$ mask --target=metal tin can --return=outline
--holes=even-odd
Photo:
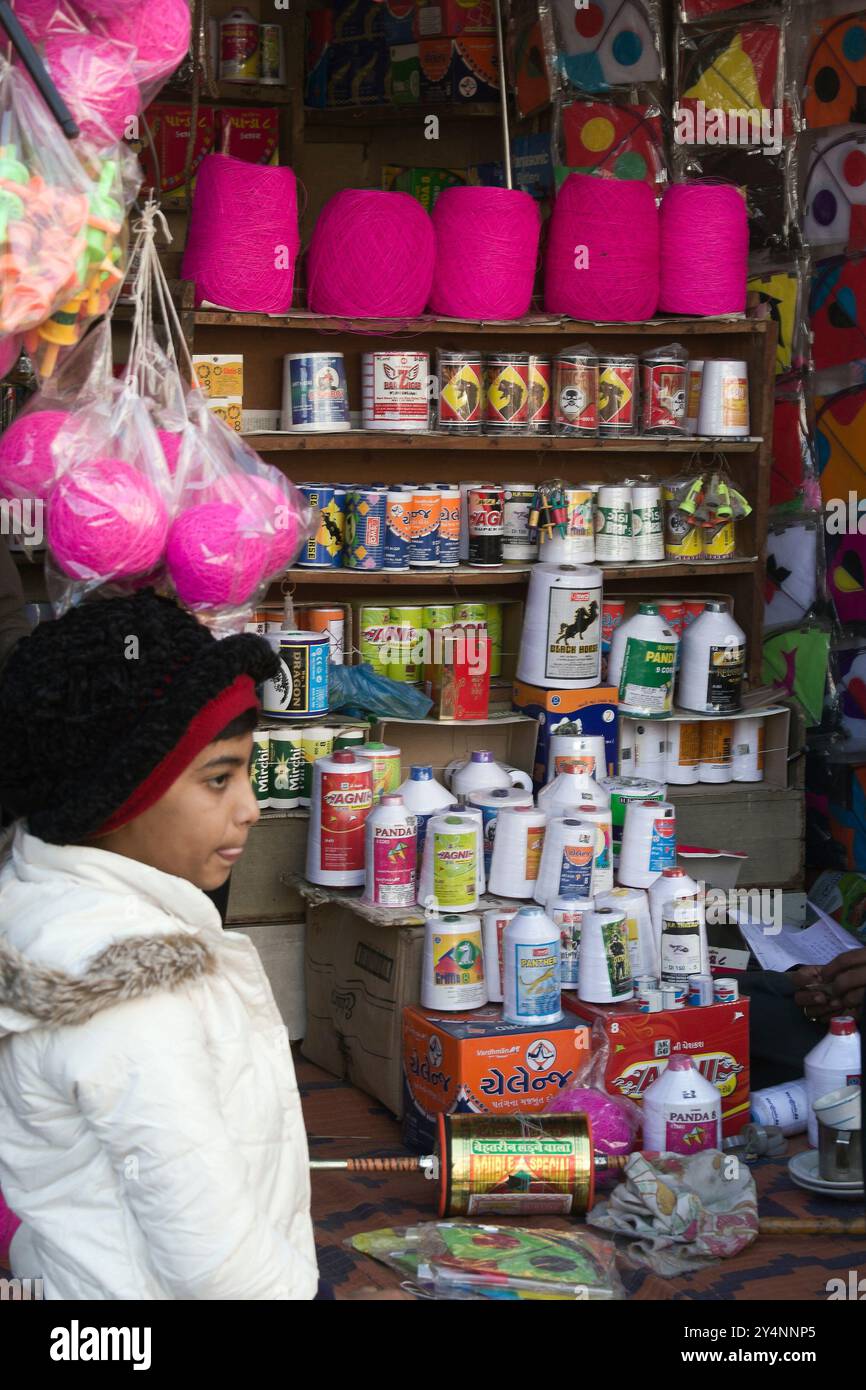
[[[503,522],[504,490],[501,485],[485,484],[479,487],[471,489],[468,496],[469,564],[480,567],[499,567],[503,562]]]
[[[299,567],[321,569],[340,568],[343,562],[346,498],[345,490],[334,486],[314,483],[300,484],[300,489],[312,507],[320,509],[320,517],[317,531],[306,540],[297,562]]]
[[[658,599],[656,602],[660,613],[669,628],[680,638],[684,628],[684,608],[682,600],[668,599]]]
[[[328,663],[330,642],[327,634],[292,631],[284,631],[267,635],[266,639],[280,659],[280,668],[273,678],[265,682],[262,688],[262,710],[265,715],[274,718],[294,719],[322,714],[328,709]]]
[[[714,979],[713,994],[715,1003],[727,1004],[737,1002],[739,995],[739,989],[737,980],[729,977]]]
[[[458,433],[481,433],[484,415],[484,377],[482,359],[480,354],[438,350],[437,357],[438,399],[437,404],[437,425],[440,430]]]
[[[390,640],[391,614],[390,608],[367,605],[360,608],[360,631],[358,644],[362,663],[368,663],[378,675],[388,675],[388,661],[383,659],[383,652]]]
[[[303,614],[303,630],[322,633],[328,636],[330,643],[329,660],[335,664],[344,664],[345,632],[345,609],[337,607],[316,606],[312,608],[298,611]]]
[[[409,555],[411,534],[412,498],[410,493],[402,491],[389,491],[386,496],[386,524],[383,568],[387,571],[407,571],[409,567]]]
[[[553,424],[556,433],[586,436],[596,436],[598,432],[598,357],[582,354],[559,354],[554,361],[553,374]]]
[[[439,567],[440,557],[441,496],[438,490],[418,488],[411,496],[411,525],[409,551],[409,564],[411,569],[430,569]]]
[[[347,493],[346,504],[344,559],[345,566],[352,569],[379,570],[383,568],[385,541],[387,493],[371,490],[352,490]]]
[[[485,356],[485,392],[486,398],[485,431],[490,433],[505,432],[525,432],[529,419],[530,381],[529,354],[496,353]]]
[[[689,991],[688,1000],[689,1006],[704,1006],[711,1005],[714,1001],[714,983],[712,975],[700,975],[689,976],[688,985]]]
[[[625,355],[599,358],[599,393],[598,416],[599,434],[604,435],[634,434],[636,430],[638,419],[638,356]]]
[[[713,526],[701,530],[702,553],[703,557],[709,560],[721,560],[733,558],[736,553],[736,528],[734,519],[729,519]]]
[[[687,1003],[689,995],[689,985],[685,982],[673,984],[676,1007]]]
[[[351,428],[344,358],[342,353],[322,353],[291,353],[284,358],[284,379],[282,413],[282,426],[286,432],[345,432]]]
[[[602,606],[602,647],[603,653],[609,652],[614,631],[624,621],[626,604],[625,599],[604,599]]]
[[[422,663],[419,659],[418,647],[423,629],[423,607],[408,605],[392,607],[390,611],[392,627],[392,647],[397,659],[390,662],[387,672],[390,679],[410,685],[421,681]]]
[[[643,433],[686,433],[685,415],[686,405],[687,363],[678,357],[663,358],[654,357],[641,359],[641,424]]]
[[[374,430],[397,430],[407,432],[425,432],[429,427],[429,402],[428,393],[429,355],[422,352],[394,352],[376,351],[363,354],[362,371],[362,417],[364,428]]]
[[[505,562],[518,563],[535,560],[538,554],[538,542],[529,540],[529,521],[536,490],[535,485],[531,483],[507,483],[504,488],[502,556]]]
[[[465,602],[454,605],[454,621],[463,623],[467,622],[486,623],[488,612],[488,604],[480,603]]]
[[[261,85],[284,85],[286,81],[284,39],[284,30],[279,24],[260,24],[260,31],[261,68],[259,81]]]
[[[589,1125],[583,1113],[564,1115],[514,1115],[440,1114],[438,1118],[439,1216],[540,1215],[581,1214],[591,1209],[594,1196],[594,1159]]]
[[[440,488],[441,505],[439,539],[439,567],[447,568],[456,567],[459,563],[461,506],[461,494],[458,486],[447,485]]]
[[[658,990],[658,980],[653,976],[641,976],[635,978],[634,984],[635,994],[635,1000],[640,1011],[644,1012],[648,1011],[648,997],[651,992]]]
[[[641,1003],[639,1011],[648,1013],[661,1012],[663,1007],[662,994],[660,989],[646,991],[643,1002]]]
[[[662,495],[664,506],[664,534],[665,554],[667,558],[684,558],[689,559],[700,558],[703,548],[700,527],[694,524],[691,518],[678,509],[674,492],[667,484],[663,484]]]
[[[256,83],[260,81],[261,63],[260,36],[259,24],[247,9],[236,8],[219,20],[220,65],[219,74],[222,80],[241,83]]]
[[[661,988],[662,1006],[665,1010],[676,1008],[677,1003],[677,992],[674,984],[663,983]]]
[[[551,386],[552,366],[550,358],[529,355],[529,410],[527,428],[529,433],[548,433],[551,427],[552,409]]]

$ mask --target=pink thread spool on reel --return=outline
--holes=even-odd
[[[653,192],[646,183],[571,173],[563,184],[555,201],[551,219],[546,261],[544,302],[546,311],[598,322],[643,321],[653,317],[658,306],[659,280],[659,220]]]
[[[169,531],[166,552],[167,569],[180,601],[193,610],[207,611],[244,606],[255,593],[267,573],[270,543],[266,536],[244,524],[243,508],[231,502],[215,500],[183,511],[173,522]]]
[[[55,410],[32,411],[17,417],[0,438],[0,496],[11,498],[30,497],[44,502],[56,478],[58,464],[53,455],[52,446],[57,435],[70,418],[67,412]]]
[[[293,171],[287,167],[256,165],[222,154],[210,154],[203,159],[197,178],[183,263],[183,277],[195,281],[197,305],[205,301],[241,312],[286,313],[292,306],[295,263],[300,243],[297,213],[297,183]]]
[[[430,312],[446,316],[470,319],[515,319],[524,316],[531,306],[540,232],[540,215],[535,201],[525,192],[497,187],[453,187],[440,193],[431,216],[436,237],[436,257],[429,303]]]
[[[685,183],[670,186],[663,196],[660,215],[661,241],[661,272],[659,308],[662,312],[702,316],[742,313],[746,306],[749,239],[747,210],[743,196],[733,184]]]
[[[75,465],[60,476],[48,499],[47,543],[60,570],[71,579],[95,583],[131,579],[148,573],[158,564],[165,546],[168,523],[168,513],[156,486],[138,469],[121,459],[102,457]]]
[[[314,229],[307,259],[308,301],[312,311],[342,317],[371,318],[411,318],[422,314],[429,300],[437,244],[431,219],[416,199],[406,193],[351,189],[339,192],[324,205]]]

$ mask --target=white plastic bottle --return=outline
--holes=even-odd
[[[667,902],[682,898],[697,897],[699,890],[698,884],[680,867],[666,869],[650,884],[648,891],[650,914],[656,951],[659,952],[662,924],[662,909]]]
[[[662,716],[671,712],[673,700],[674,674],[679,639],[662,617],[656,604],[640,603],[638,613],[614,629],[608,663],[607,683],[619,689],[619,713],[637,716]]]
[[[720,1149],[722,1140],[722,1104],[720,1092],[697,1069],[689,1056],[677,1055],[670,1059],[664,1071],[645,1093],[643,1103],[643,1132],[642,1151],[647,1152],[669,1152],[686,1155],[706,1149]]]
[[[854,1017],[841,1015],[831,1019],[828,1033],[805,1057],[804,1069],[808,1100],[807,1126],[809,1143],[813,1148],[818,1146],[818,1126],[813,1107],[816,1100],[832,1091],[861,1083],[861,1041]]]
[[[420,868],[427,825],[432,815],[443,813],[457,802],[457,797],[433,777],[432,765],[411,765],[408,778],[402,782],[397,790],[402,797],[407,811],[415,815],[417,823],[417,866],[420,873]]]
[[[668,901],[663,905],[659,956],[660,964],[660,978],[663,984],[687,984],[692,975],[706,975],[710,973],[710,965],[703,903],[697,899],[681,898]]]
[[[722,715],[737,711],[742,707],[742,689],[746,668],[747,638],[722,601],[708,600],[703,613],[687,628],[683,636],[677,695],[677,704],[685,709]]]
[[[537,794],[538,808],[550,815],[561,815],[578,807],[582,804],[593,804],[598,807],[610,807],[610,795],[598,781],[589,775],[579,763],[567,759],[562,761],[563,770]]]
[[[502,1019],[506,1022],[543,1026],[559,1021],[562,1017],[561,997],[560,932],[541,906],[528,905],[520,908],[505,929],[503,940],[503,958],[504,970]]]
[[[406,810],[402,797],[398,794],[386,794],[368,816],[365,827],[365,889],[362,900],[372,905],[391,908],[412,906],[416,897],[416,868],[417,838],[415,817]]]

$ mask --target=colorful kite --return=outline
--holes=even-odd
[[[663,130],[659,108],[655,107],[575,100],[564,105],[560,112],[560,162],[573,172],[605,175],[622,179],[646,181],[657,191],[667,178]]]
[[[766,318],[776,323],[778,328],[776,359],[777,374],[790,370],[795,360],[795,334],[797,326],[801,286],[801,278],[798,268],[789,270],[768,272],[762,275],[751,276],[748,281],[747,313],[751,317],[759,319]]]
[[[820,261],[816,264],[812,282],[809,306],[810,326],[813,338],[813,358],[815,371],[844,365],[866,356],[866,256],[839,256]]]
[[[551,5],[561,71],[569,85],[579,91],[602,92],[616,87],[629,88],[657,81],[663,74],[660,41],[661,24],[656,6],[645,0],[590,0],[586,6],[578,8],[572,0],[553,0]]]
[[[806,124],[812,128],[824,128],[852,122],[866,122],[866,11],[862,10],[840,17],[823,19],[812,27],[805,71],[803,113]]]
[[[843,245],[850,249],[866,248],[866,131],[850,126],[816,141],[808,161],[803,197],[804,209],[803,236],[809,246]]]
[[[781,73],[782,33],[780,25],[772,23],[744,23],[693,33],[679,46],[678,108],[697,113],[697,104],[702,101],[707,111],[721,110],[725,112],[773,111],[782,106]]]
[[[866,385],[861,383],[815,399],[816,422],[815,431],[816,464],[819,472],[822,497],[825,504],[838,499],[846,500],[850,493],[866,495]]]

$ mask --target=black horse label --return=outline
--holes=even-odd
[[[600,607],[598,590],[553,587],[550,592],[549,599],[545,676],[552,679],[589,679],[598,672],[600,633]]]

